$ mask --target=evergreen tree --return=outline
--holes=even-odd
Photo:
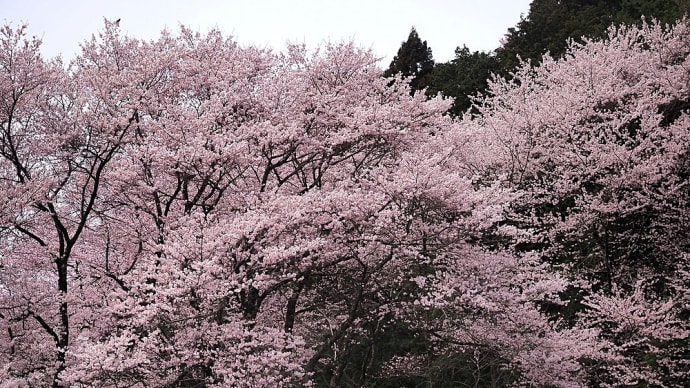
[[[384,76],[388,77],[400,73],[406,77],[413,77],[410,84],[413,90],[420,90],[428,86],[428,76],[432,71],[434,67],[434,62],[431,48],[428,47],[427,42],[421,40],[414,26],[410,32],[407,41],[403,42],[396,55],[393,59],[388,69],[384,72]]]
[[[531,3],[529,12],[515,27],[509,28],[504,40],[504,44],[493,52],[472,52],[466,47],[456,48],[456,58],[446,63],[436,64],[428,77],[424,78],[422,84],[428,87],[427,92],[430,97],[439,93],[455,99],[451,114],[459,116],[472,106],[472,96],[484,93],[487,87],[487,79],[493,73],[506,77],[519,66],[519,58],[530,61],[535,65],[540,62],[543,54],[548,53],[557,58],[565,53],[569,39],[579,39],[584,36],[604,39],[610,26],[620,24],[641,24],[643,15],[647,20],[657,19],[663,24],[672,23],[687,13],[690,1],[686,0],[535,0]],[[388,73],[395,74],[394,66],[401,66],[396,57]],[[399,56],[410,40],[401,47]],[[413,85],[421,83],[417,81]]]
[[[429,81],[428,95],[433,96],[440,92],[445,96],[454,98],[454,104],[450,110],[451,114],[458,116],[467,111],[472,105],[472,96],[487,88],[487,81],[491,74],[497,71],[498,65],[495,55],[491,53],[475,51],[471,53],[467,46],[455,48],[455,58],[449,62],[436,65],[430,75]]]
[[[561,57],[566,51],[568,39],[578,40],[584,36],[603,39],[609,26],[620,24],[640,24],[643,16],[648,20],[657,19],[663,24],[671,23],[681,18],[687,7],[684,0],[534,0],[530,5],[529,14],[513,28],[509,28],[503,46],[496,50],[502,75],[508,75],[519,63],[518,57],[538,64],[543,54],[548,53],[554,57]]]

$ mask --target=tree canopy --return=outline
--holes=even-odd
[[[432,96],[439,92],[455,99],[451,113],[457,117],[472,107],[472,96],[484,93],[487,87],[487,81],[492,73],[507,78],[520,65],[520,61],[529,61],[534,64],[538,64],[546,53],[557,58],[562,56],[567,50],[569,40],[581,41],[582,37],[601,39],[606,37],[608,28],[613,25],[626,24],[641,25],[644,16],[648,21],[657,19],[662,25],[671,24],[682,18],[688,7],[688,3],[680,0],[536,0],[531,3],[528,14],[522,17],[515,27],[509,28],[500,47],[488,52],[472,51],[465,46],[456,48],[454,59],[446,63],[436,63],[423,86],[428,86],[428,95]]]
[[[400,73],[402,76],[411,78],[410,85],[413,90],[420,90],[425,88],[428,84],[427,78],[434,67],[434,62],[431,48],[427,46],[427,42],[421,40],[415,28],[413,26],[406,41],[402,42],[401,46],[392,61],[388,69],[384,72],[384,76],[389,77]]]
[[[565,53],[569,39],[580,40],[581,37],[602,38],[606,36],[606,31],[611,25],[626,24],[640,24],[643,17],[658,20],[661,24],[673,23],[682,17],[684,11],[677,0],[534,0],[530,5],[529,13],[513,28],[509,28],[502,45],[495,51],[504,71],[512,69],[518,64],[517,57],[538,63],[547,51],[551,56],[559,57]]]
[[[0,196],[5,199],[0,218],[0,386],[123,387],[462,386],[690,386],[690,257],[688,169],[690,142],[690,25],[684,20],[667,28],[656,21],[612,28],[604,38],[571,41],[562,57],[543,56],[539,64],[521,63],[510,77],[494,77],[472,113],[456,119],[446,114],[453,101],[413,92],[411,78],[385,78],[372,53],[349,43],[331,44],[313,52],[299,45],[280,53],[240,45],[216,30],[201,34],[185,28],[149,41],[123,35],[117,22],[107,22],[69,65],[40,56],[40,40],[26,36],[26,26],[0,28]],[[456,62],[488,60],[462,49]]]
[[[473,106],[473,96],[487,88],[490,76],[499,71],[499,64],[494,55],[490,53],[476,51],[472,52],[465,46],[455,50],[455,58],[449,62],[436,64],[429,77],[427,94],[431,96],[441,93],[445,96],[453,98],[453,105],[449,112],[455,116],[460,116]]]

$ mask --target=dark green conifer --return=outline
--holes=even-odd
[[[411,86],[413,90],[420,90],[428,86],[428,76],[434,68],[434,62],[431,49],[426,42],[421,40],[415,28],[413,27],[406,41],[402,43],[396,55],[393,59],[388,69],[384,72],[384,76],[391,76],[400,73],[406,77],[412,77]]]

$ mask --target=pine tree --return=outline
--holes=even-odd
[[[421,40],[415,28],[413,26],[406,42],[402,42],[401,46],[391,63],[388,70],[384,71],[384,76],[388,77],[400,73],[406,77],[412,77],[410,84],[413,90],[420,90],[429,85],[428,76],[434,68],[434,62],[431,48],[428,47],[427,42]]]
[[[496,72],[498,65],[495,55],[491,53],[477,51],[471,52],[467,46],[455,48],[455,59],[445,63],[436,64],[430,75],[427,92],[428,96],[434,96],[440,92],[445,96],[454,98],[454,103],[449,113],[455,116],[459,116],[465,113],[472,105],[472,97],[486,89],[490,75]]]
[[[501,63],[502,74],[506,75],[518,65],[518,56],[524,60],[530,60],[534,63],[539,63],[543,54],[548,53],[554,57],[559,57],[565,53],[568,39],[580,40],[582,36],[604,38],[608,27],[612,25],[625,24],[641,24],[643,15],[647,20],[657,19],[662,24],[672,23],[681,18],[687,7],[684,0],[534,0],[530,5],[529,13],[513,28],[509,28],[503,46],[496,50],[497,57]]]

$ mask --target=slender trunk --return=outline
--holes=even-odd
[[[294,290],[287,303],[286,309],[284,329],[285,333],[291,333],[293,329],[296,316],[296,309],[298,300],[308,278],[308,273],[298,284],[296,289]]]
[[[69,319],[67,297],[68,286],[67,277],[67,258],[60,258],[56,260],[58,272],[58,288],[61,298],[59,309],[60,327],[58,333],[56,354],[57,362],[57,366],[53,381],[53,387],[57,388],[61,386],[59,381],[60,375],[65,369],[66,352],[69,344]]]

